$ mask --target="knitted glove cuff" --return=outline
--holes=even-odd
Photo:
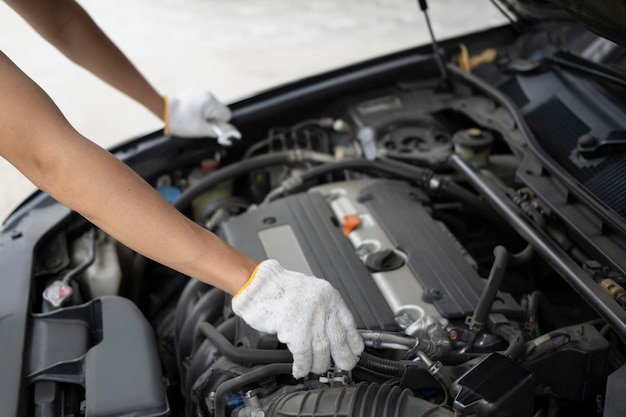
[[[258,264],[248,280],[233,297],[233,308],[238,315],[245,312],[250,303],[256,300],[277,300],[285,291],[273,281],[286,271],[276,260],[266,260]]]

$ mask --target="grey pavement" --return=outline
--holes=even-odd
[[[322,71],[428,42],[428,32],[415,0],[237,0],[81,0],[82,5],[162,94],[174,93],[190,86],[209,87],[222,101],[231,102],[260,90]],[[99,145],[106,147],[162,127],[161,122],[140,106],[70,62],[43,40],[4,3],[0,3],[0,49],[42,87],[54,100],[74,127]],[[486,27],[502,24],[504,19],[488,0],[430,0],[430,13],[436,35],[442,39]],[[4,219],[13,208],[36,188],[6,161],[0,159],[0,219]]]

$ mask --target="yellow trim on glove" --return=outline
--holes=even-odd
[[[164,134],[167,135],[169,134],[169,119],[168,100],[166,95],[162,96],[164,104],[163,116],[164,128]]]
[[[233,297],[233,300],[239,296],[251,283],[255,277],[256,274],[261,264],[259,263],[255,268],[250,276],[250,277],[246,282],[237,292]]]

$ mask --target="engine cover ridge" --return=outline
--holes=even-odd
[[[358,328],[374,330],[397,330],[394,315],[372,279],[366,267],[356,254],[350,242],[333,222],[334,215],[324,197],[318,193],[303,193],[279,200],[228,220],[222,226],[219,233],[223,239],[250,257],[259,261],[269,258],[277,259],[285,268],[322,277],[330,282],[340,293],[353,315]]]

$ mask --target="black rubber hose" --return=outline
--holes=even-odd
[[[530,323],[536,323],[540,304],[541,300],[543,297],[543,293],[538,290],[532,292],[528,300],[527,314],[526,320]]]
[[[401,162],[388,159],[378,159],[373,161],[364,159],[355,159],[353,160],[344,160],[336,162],[323,164],[310,169],[301,174],[301,180],[304,182],[321,177],[330,173],[344,170],[367,171],[382,173],[390,175],[397,178],[405,180],[414,184],[430,193],[434,192],[439,197],[444,197],[451,200],[458,200],[462,202],[473,211],[483,215],[488,215],[493,212],[491,207],[474,194],[455,183],[451,181],[440,180],[434,188],[431,184],[434,174],[432,170],[415,166]],[[498,218],[492,215],[491,218]]]
[[[215,391],[215,417],[226,417],[225,402],[225,395],[229,392],[251,383],[267,377],[279,374],[290,374],[292,370],[291,364],[283,363],[274,363],[259,367],[225,382],[220,385]]]
[[[227,196],[214,201],[209,203],[203,208],[201,212],[197,217],[197,223],[203,224],[218,210],[224,208],[231,208],[246,209],[250,204],[247,200],[241,197],[233,196]]]
[[[481,295],[472,318],[473,323],[480,326],[480,329],[485,324],[488,315],[495,300],[503,279],[507,264],[508,257],[508,253],[504,247],[500,246],[496,246],[494,249],[494,254],[495,258],[485,287]]]
[[[563,249],[542,230],[535,227],[511,200],[470,164],[460,157],[453,155],[450,159],[452,166],[460,173],[485,197],[486,201],[508,221],[513,229],[523,238],[531,244],[537,252],[581,297],[586,302],[609,324],[622,340],[626,340],[626,312],[601,288],[596,283]]]
[[[193,200],[203,193],[225,181],[236,178],[253,171],[273,166],[284,164],[294,159],[295,152],[279,152],[271,154],[265,155],[239,161],[238,163],[229,165],[218,170],[210,174],[184,191],[172,204],[177,210],[183,210],[187,208]]]
[[[401,377],[404,373],[406,365],[401,362],[393,360],[378,357],[363,351],[359,359],[358,365],[366,369],[382,374],[392,376]]]
[[[534,249],[531,245],[527,245],[522,251],[513,254],[509,253],[508,263],[512,266],[518,266],[523,265],[529,262],[533,257],[535,253]]]
[[[91,266],[95,260],[96,257],[95,252],[96,231],[93,227],[89,232],[89,242],[88,253],[86,259],[80,264],[66,273],[64,277],[62,278],[62,282],[67,285],[71,284],[73,280]]]
[[[283,363],[290,364],[294,361],[292,355],[288,350],[250,349],[233,346],[231,342],[218,331],[211,323],[202,322],[199,327],[200,331],[213,343],[223,356],[236,363],[257,364]]]
[[[189,364],[185,377],[185,381],[181,381],[183,393],[188,399],[191,395],[191,388],[196,380],[210,367],[221,354],[214,344],[209,340],[205,339],[195,352],[193,358]],[[217,330],[229,340],[233,340],[236,332],[236,317],[231,317],[217,326]]]
[[[382,173],[390,175],[414,183],[418,186],[424,188],[428,186],[430,180],[435,173],[431,170],[415,167],[414,166],[389,160],[346,159],[340,161],[323,164],[310,169],[301,174],[301,178],[303,182],[318,178],[334,172],[346,170],[367,171]]]
[[[493,334],[501,337],[508,342],[509,345],[506,350],[501,353],[515,360],[519,359],[524,351],[524,345],[525,343],[522,332],[508,325],[500,325],[495,327],[492,331]]]
[[[391,159],[413,163],[438,171],[445,169],[449,169],[449,165],[447,163],[448,154],[439,155],[439,154],[433,156],[429,155],[425,156],[420,154],[409,153],[405,153],[397,151],[385,151],[383,156]]]
[[[476,195],[454,182],[449,180],[442,180],[436,190],[436,196],[439,197],[454,201],[462,201],[469,210],[473,212],[489,218],[496,222],[503,222],[494,210],[485,202]]]

